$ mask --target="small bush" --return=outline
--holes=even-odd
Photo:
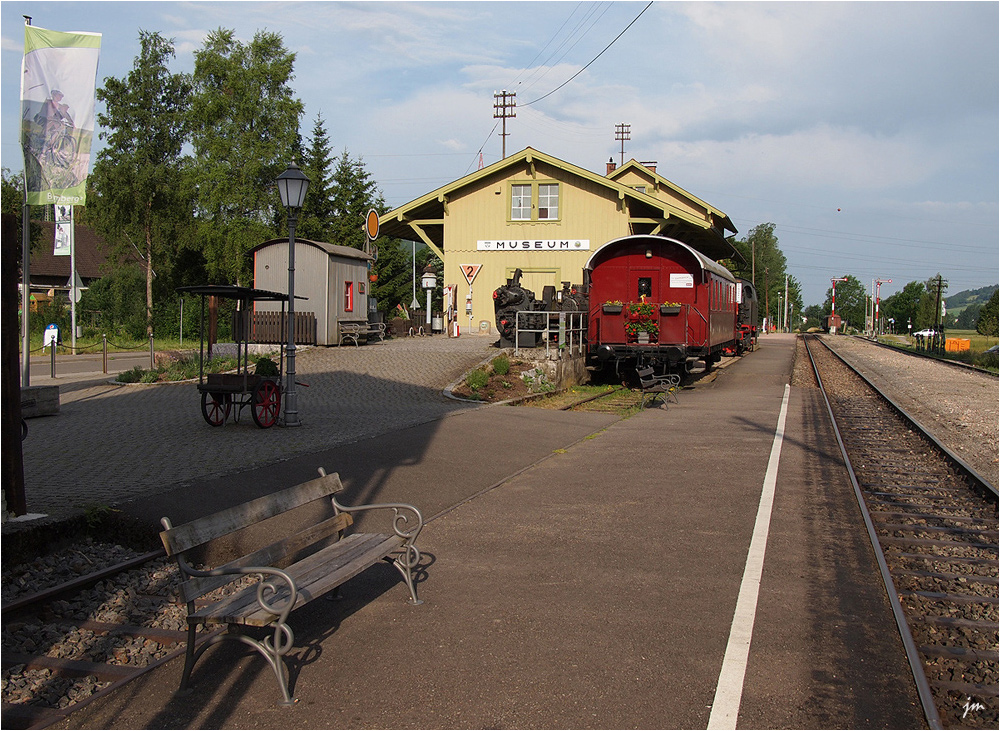
[[[135,383],[140,382],[144,372],[142,368],[137,366],[129,370],[122,372],[117,376],[116,381],[123,383]]]
[[[279,375],[278,365],[270,358],[265,356],[258,359],[255,366],[255,373],[257,376],[268,377],[275,377]]]
[[[473,371],[466,377],[466,383],[471,390],[475,392],[486,385],[489,381],[489,376],[486,371],[480,368]]]
[[[494,358],[491,363],[494,374],[501,376],[507,375],[509,373],[511,364],[509,359],[504,353]]]

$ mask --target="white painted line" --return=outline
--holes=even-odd
[[[726,650],[707,729],[736,729],[753,629],[776,484],[779,461],[785,426],[790,387],[786,384],[761,495],[752,538]]]

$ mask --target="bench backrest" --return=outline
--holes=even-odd
[[[316,501],[330,498],[344,488],[338,475],[334,473],[307,482],[192,521],[173,528],[166,517],[162,521],[166,529],[159,534],[168,556],[183,559],[185,553],[213,541],[258,524],[265,520]],[[302,551],[348,528],[353,522],[349,514],[335,511],[334,515],[273,543],[227,563],[219,568],[258,566],[276,566],[285,558]],[[184,600],[188,602],[240,577],[227,575],[213,577],[191,578],[182,584]],[[183,571],[186,562],[180,559],[180,565]]]
[[[655,384],[656,380],[654,376],[654,369],[651,367],[637,370],[637,374],[639,378],[641,388],[645,389]]]

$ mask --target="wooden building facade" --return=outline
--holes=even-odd
[[[539,294],[547,284],[560,288],[562,282],[582,283],[582,270],[589,257],[604,243],[631,234],[659,234],[676,238],[714,260],[731,256],[734,251],[724,236],[737,232],[728,216],[657,174],[655,167],[631,161],[618,169],[609,163],[606,176],[595,173],[529,148],[431,192],[380,217],[380,234],[425,243],[444,263],[444,284],[457,286],[457,315],[459,323],[478,331],[485,322],[494,333],[492,292],[521,268],[523,285]],[[477,272],[471,286],[467,281],[467,272]]]

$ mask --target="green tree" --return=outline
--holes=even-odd
[[[156,33],[140,31],[140,53],[135,59],[133,68],[125,78],[106,77],[104,86],[96,91],[97,99],[105,103],[106,111],[96,116],[102,130],[99,135],[109,143],[97,156],[92,181],[95,194],[89,217],[95,224],[97,232],[111,245],[114,258],[120,263],[139,252],[145,272],[145,315],[147,334],[153,334],[154,276],[165,272],[178,238],[177,229],[190,221],[189,209],[181,195],[181,154],[186,137],[191,85],[189,75],[169,72],[167,63],[175,55],[173,43]]]
[[[16,219],[18,232],[20,233],[24,202],[24,192],[23,173],[13,173],[5,166],[0,173],[0,210],[5,214],[13,215]],[[29,213],[30,227],[29,236],[31,251],[36,251],[42,244],[42,228],[36,219],[43,213],[43,209],[51,209],[51,206],[31,206]],[[20,268],[22,249],[19,238],[16,244],[17,248],[16,262]],[[5,245],[15,245],[14,242],[5,242]]]
[[[758,294],[760,311],[762,319],[768,311],[773,322],[777,322],[779,314],[779,301],[783,301],[785,294],[785,278],[787,271],[787,260],[778,245],[778,239],[774,232],[776,227],[775,223],[763,223],[754,227],[744,239],[731,241],[739,256],[721,262],[737,276],[753,281]],[[794,312],[800,312],[802,308],[800,283],[789,277],[789,298]]]
[[[1000,290],[994,290],[993,294],[987,302],[982,306],[976,328],[977,332],[982,335],[992,336],[996,337],[1000,332],[1000,318],[998,318],[998,294],[1000,294]]]
[[[893,320],[895,324],[894,331],[906,333],[908,324],[912,330],[921,329],[916,327],[918,306],[927,291],[923,282],[913,281],[906,284],[902,290],[884,299],[880,304],[880,314],[884,313],[885,318]]]
[[[817,327],[822,327],[823,322],[828,313],[822,305],[814,304],[806,307],[802,313],[806,318],[806,322],[803,327],[807,329]]]
[[[191,170],[197,195],[196,214],[201,224],[199,238],[205,252],[207,274],[214,282],[248,282],[251,268],[246,254],[249,249],[283,230],[284,215],[274,182],[299,149],[298,129],[303,103],[294,97],[291,87],[295,54],[287,51],[279,34],[259,31],[248,45],[237,40],[232,30],[220,29],[210,32],[202,48],[195,53],[194,88],[191,110],[193,156]]]
[[[854,275],[846,275],[846,281],[837,282],[836,291],[836,312],[844,323],[857,329],[863,329],[866,319],[866,291],[864,286]],[[832,286],[827,292],[824,308],[827,313],[831,312],[833,290]]]
[[[333,161],[331,143],[321,114],[317,114],[314,124],[309,148],[302,155],[302,171],[310,180],[304,208],[299,220],[297,232],[304,238],[320,241],[333,242],[333,223],[336,214],[334,208]]]

